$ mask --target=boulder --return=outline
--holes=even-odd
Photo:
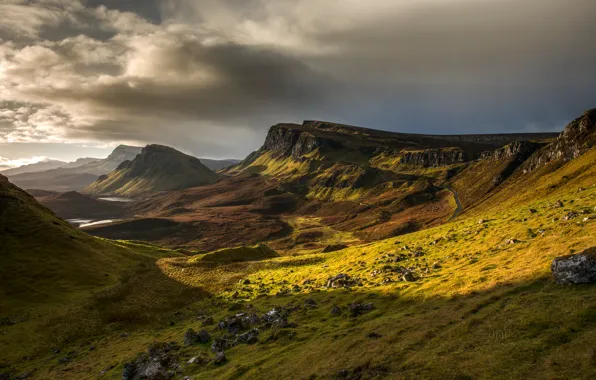
[[[136,360],[124,364],[123,375],[123,380],[167,380],[172,378],[173,374],[168,370],[178,368],[176,351],[180,348],[174,343],[156,343],[149,347],[148,351],[138,356]]]
[[[227,340],[223,339],[216,338],[213,342],[211,348],[212,352],[216,353],[218,352],[222,352],[226,349],[231,347],[232,345]]]
[[[225,363],[227,359],[226,358],[225,353],[222,351],[220,351],[216,353],[216,356],[214,362],[217,365],[221,365]]]
[[[555,281],[560,284],[580,284],[596,282],[596,247],[592,247],[582,252],[577,254],[559,257],[555,258],[551,264],[551,268]]]
[[[416,278],[413,272],[409,271],[405,271],[402,277],[404,282],[415,282],[416,280]]]
[[[213,317],[209,316],[211,317],[207,317],[202,321],[202,325],[203,327],[212,325],[214,324],[214,320]]]
[[[346,274],[341,273],[327,279],[327,288],[338,288],[343,287],[348,288],[354,286],[360,285],[359,281],[350,277],[350,276]]]
[[[252,344],[254,344],[258,342],[258,338],[259,332],[257,329],[252,329],[247,332],[239,335],[238,334],[237,340],[236,338],[237,343]]]
[[[188,346],[200,343],[207,343],[211,338],[210,334],[205,330],[201,330],[201,331],[197,333],[193,329],[189,329],[185,334],[184,339],[184,343]]]
[[[317,305],[316,301],[315,301],[311,298],[309,298],[305,300],[305,306],[312,307],[316,307]]]
[[[353,304],[348,305],[349,310],[352,315],[355,316],[371,311],[375,308],[373,303],[360,304],[356,303],[351,303]]]

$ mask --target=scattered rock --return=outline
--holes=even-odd
[[[313,308],[317,306],[316,300],[315,302],[312,298],[309,298],[305,300],[305,305],[309,307],[313,307]]]
[[[413,252],[412,256],[415,257],[420,257],[424,256],[424,252],[420,251],[417,251]]]
[[[341,313],[341,309],[336,305],[332,307],[331,314],[334,315],[340,315]]]
[[[484,224],[486,221],[483,219],[479,219],[478,222],[478,224]]]
[[[156,343],[149,347],[148,351],[138,356],[136,360],[132,362],[124,363],[123,380],[167,380],[172,378],[173,374],[172,370],[178,367],[176,351],[180,348],[176,343]]]
[[[506,240],[505,243],[508,244],[515,244],[519,242],[519,241],[514,238],[510,238]]]
[[[568,212],[563,218],[563,220],[568,221],[573,219],[577,217],[578,215],[577,213],[573,212]]]
[[[341,273],[337,275],[329,278],[327,282],[327,288],[336,288],[343,287],[348,288],[353,286],[362,285],[357,279],[352,278],[346,274]]]
[[[536,209],[529,209],[529,212],[532,214],[534,214],[538,212]]]
[[[441,264],[439,262],[435,262],[432,264],[432,268],[434,269],[438,269],[442,268]]]
[[[258,338],[259,332],[257,329],[253,329],[245,333],[238,335],[237,339],[237,343],[252,344],[254,344],[258,342]]]
[[[214,362],[216,365],[220,365],[224,364],[227,360],[227,359],[224,352],[222,351],[220,351],[216,353],[216,354]]]
[[[560,200],[559,200],[555,203],[554,207],[559,208],[565,207],[564,206],[564,205],[562,201]]]
[[[212,352],[216,353],[221,352],[225,351],[224,350],[232,347],[231,343],[224,339],[215,338],[213,342],[211,348]]]
[[[355,303],[351,303],[353,304],[348,305],[349,310],[352,315],[355,316],[374,310],[374,305],[373,303],[361,304]]]
[[[204,356],[197,356],[192,358],[187,362],[187,363],[191,365],[203,365],[208,363],[209,361],[209,359]]]
[[[198,333],[193,330],[194,329],[189,329],[185,334],[184,338],[184,342],[186,346],[194,345],[200,343],[207,343],[211,338],[210,334],[205,330],[202,330]]]
[[[382,337],[382,335],[375,332],[372,332],[367,335],[368,340],[369,339],[378,339]]]
[[[409,271],[405,271],[402,277],[403,281],[410,282],[414,282],[417,280],[413,272]]]
[[[72,360],[67,356],[65,357],[63,357],[58,360],[58,363],[61,364],[67,364]]]
[[[592,247],[578,254],[558,257],[553,260],[551,267],[555,281],[560,284],[574,284],[591,283],[596,282],[596,247]]]
[[[206,318],[202,321],[202,325],[203,327],[212,325],[214,324],[214,320],[211,316]]]

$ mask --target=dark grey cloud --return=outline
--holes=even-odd
[[[0,11],[9,16],[0,21],[0,101],[20,102],[22,107],[6,106],[0,129],[0,141],[20,141],[155,142],[173,145],[203,156],[240,156],[258,147],[268,126],[277,122],[323,119],[397,131],[439,133],[464,133],[557,130],[583,110],[594,107],[593,89],[596,84],[596,50],[591,48],[596,30],[594,0],[517,0],[423,0],[415,2],[326,0],[172,0],[144,1],[0,0]]]

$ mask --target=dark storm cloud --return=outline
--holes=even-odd
[[[240,156],[259,146],[267,127],[277,122],[323,119],[397,131],[440,133],[462,133],[557,130],[582,111],[596,106],[592,90],[596,84],[596,50],[591,47],[596,30],[594,0],[530,0],[510,1],[482,0],[367,1],[343,0],[176,0],[144,1],[0,0],[0,11],[7,15],[0,23],[0,100],[21,102],[23,107],[4,107],[0,141],[130,141],[168,143],[199,155]]]

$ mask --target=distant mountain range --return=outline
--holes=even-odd
[[[125,161],[132,161],[144,149],[141,147],[119,145],[106,159],[90,158],[81,158],[73,162],[67,163],[62,161],[52,160],[10,169],[0,173],[9,178],[11,182],[22,188],[62,192],[69,191],[81,191],[90,185],[100,176],[110,173]],[[219,170],[240,162],[239,160],[221,160],[201,159],[202,163],[211,170]]]
[[[172,148],[159,145],[148,145],[134,159],[122,162],[116,170],[100,177],[85,190],[89,194],[104,194],[132,196],[154,192],[183,189],[215,182],[219,177],[198,159],[180,152]]]
[[[20,174],[32,172],[36,172],[50,170],[59,168],[69,164],[69,163],[63,161],[57,160],[49,160],[45,161],[39,162],[32,164],[24,165],[19,167],[8,169],[0,172],[3,176],[12,176]]]

